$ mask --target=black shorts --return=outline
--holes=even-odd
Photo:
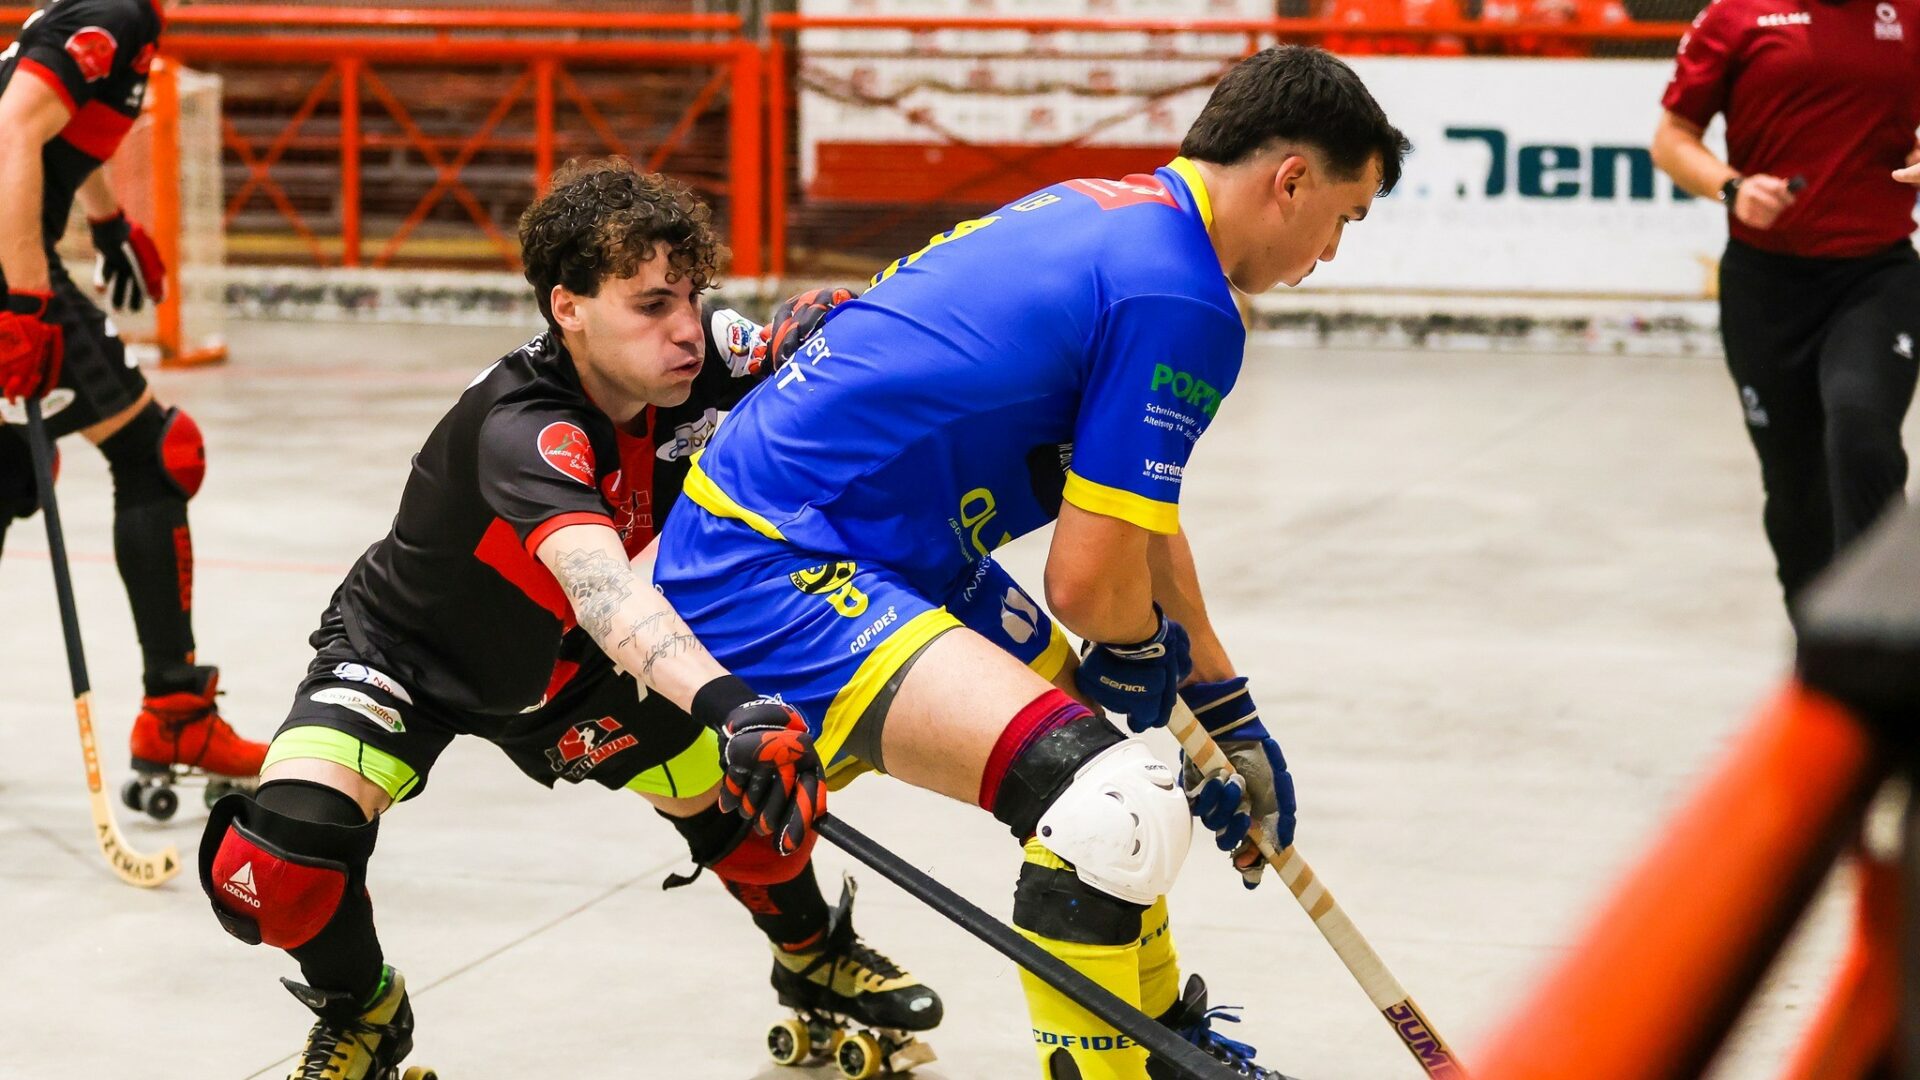
[[[131,362],[108,318],[54,262],[53,289],[62,303],[63,357],[57,384],[41,402],[50,435],[57,439],[108,419],[135,403],[149,386],[138,365]],[[24,409],[15,404],[6,407],[7,422],[25,424]]]
[[[383,788],[396,802],[421,792],[434,763],[456,735],[475,735],[499,746],[524,773],[546,785],[591,779],[607,787],[685,798],[708,791],[720,778],[717,736],[664,698],[648,694],[597,649],[589,649],[578,670],[550,700],[525,713],[509,717],[466,716],[417,697],[376,662],[357,655],[335,608],[330,608],[311,640],[317,652],[268,753],[267,763],[304,758],[331,761],[353,769]]]

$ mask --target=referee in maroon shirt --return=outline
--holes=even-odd
[[[1714,0],[1683,39],[1652,149],[1654,160],[1685,190],[1727,204],[1730,236],[1719,270],[1721,332],[1728,364],[1760,462],[1766,497],[1764,520],[1790,610],[1801,588],[1903,491],[1908,466],[1899,431],[1915,389],[1915,348],[1920,335],[1920,260],[1913,247],[1915,192],[1892,174],[1917,162],[1916,126],[1920,126],[1920,0]],[[1722,162],[1702,143],[1701,134],[1717,112],[1726,115],[1729,161]]]

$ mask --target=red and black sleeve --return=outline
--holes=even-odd
[[[140,0],[63,0],[27,23],[18,42],[20,54],[16,73],[39,79],[55,91],[75,114],[98,97],[116,73],[150,63],[157,43],[157,20]]]
[[[588,433],[593,421],[577,410],[534,403],[517,403],[497,406],[482,424],[477,459],[478,481],[482,496],[493,513],[510,527],[530,554],[555,530],[573,524],[601,524],[614,527],[599,485],[599,453]]]

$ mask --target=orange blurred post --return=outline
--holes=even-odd
[[[753,42],[738,41],[732,73],[730,120],[730,243],[733,249],[732,273],[737,276],[758,276],[764,272],[760,245],[764,242],[762,204],[764,197],[762,154],[763,123],[762,73],[760,49]]]
[[[169,365],[182,353],[182,266],[179,247],[181,228],[178,71],[173,61],[163,57],[156,59],[151,69],[148,89],[153,127],[151,161],[153,203],[152,234],[162,260],[173,276],[164,296],[155,309],[155,332],[160,346],[162,365]]]
[[[786,271],[788,102],[787,88],[789,55],[781,34],[777,32],[770,35],[766,51],[767,99],[767,159],[768,215],[767,232],[769,273],[776,278],[783,277]]]
[[[1893,1046],[1901,991],[1899,971],[1901,920],[1901,876],[1899,866],[1876,861],[1862,853],[1855,863],[1859,880],[1854,930],[1846,958],[1819,1015],[1808,1030],[1782,1080],[1836,1080],[1865,1077],[1887,1060]]]
[[[1648,1080],[1697,1076],[1788,927],[1797,917],[1886,767],[1862,724],[1835,701],[1794,682],[1780,693],[1626,881],[1576,948],[1520,1010],[1475,1073],[1479,1080]]]
[[[541,57],[534,61],[535,178],[534,189],[537,196],[546,194],[554,167],[555,135],[555,101],[554,92],[557,61],[550,57]]]
[[[360,88],[363,63],[357,56],[347,56],[339,61],[342,248],[343,266],[356,267],[361,265],[362,220],[361,215],[361,107]]]

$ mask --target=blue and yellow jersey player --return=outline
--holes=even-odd
[[[1125,714],[1134,732],[1165,724],[1179,692],[1244,770],[1251,814],[1289,843],[1295,807],[1285,763],[1208,620],[1178,509],[1188,457],[1238,378],[1245,338],[1232,295],[1299,283],[1398,178],[1406,143],[1350,68],[1321,50],[1285,46],[1248,57],[1222,78],[1172,163],[1148,175],[1059,183],[955,228],[879,273],[864,296],[834,308],[786,367],[744,399],[698,460],[662,540],[655,581],[717,659],[802,712],[823,755],[846,772],[863,765],[991,811],[1026,846],[1013,921],[1054,954],[1254,1077],[1279,1076],[1252,1063],[1252,1049],[1208,1030],[1203,983],[1180,988],[1163,898],[1186,855],[1192,823],[1178,776],[1094,710]],[[1159,1077],[1144,1050],[1029,977],[1025,983],[1043,1076],[1106,1080]],[[990,557],[995,547],[1056,521],[1046,567],[1045,605],[1063,626],[1092,644],[1076,664],[1060,630]],[[1242,849],[1250,818],[1239,791],[1196,783],[1194,807],[1225,849]]]

